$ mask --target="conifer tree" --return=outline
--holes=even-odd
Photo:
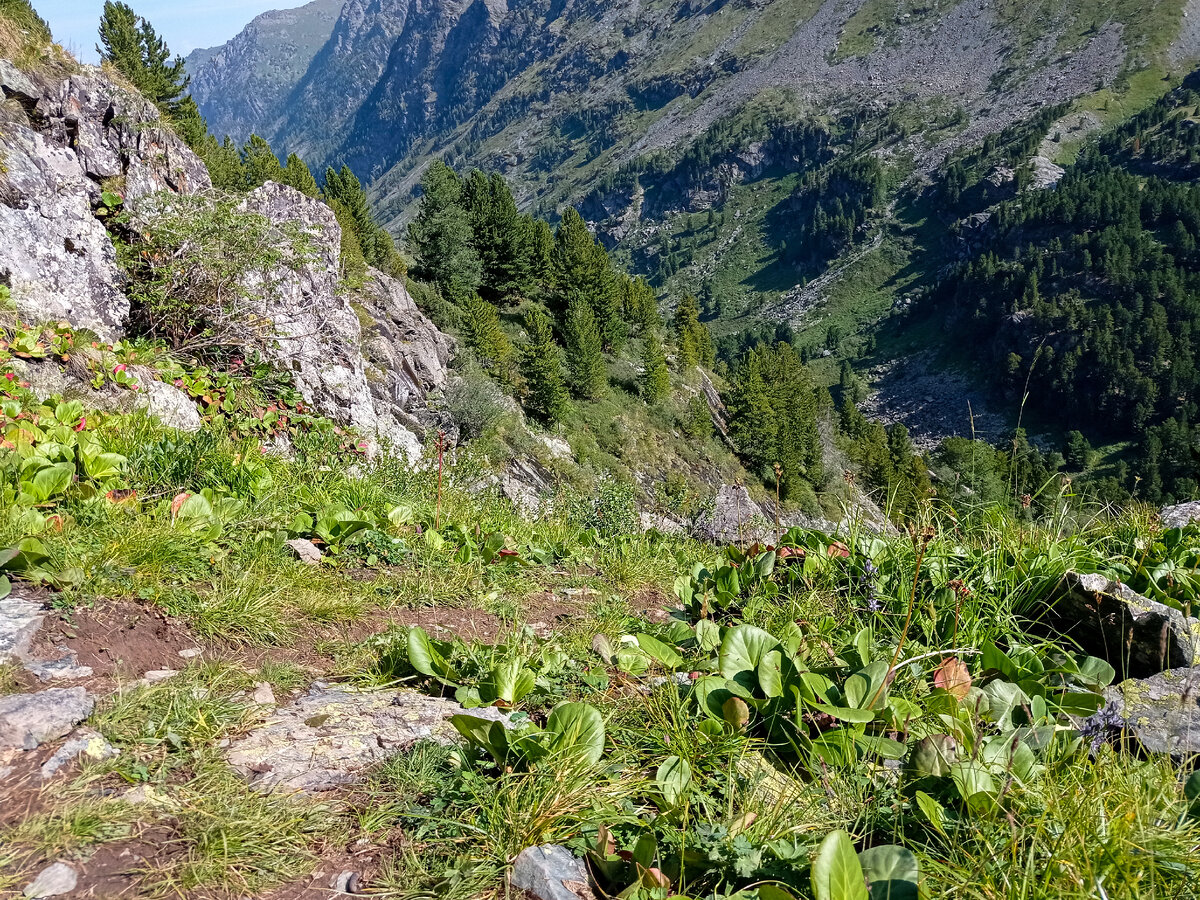
[[[654,329],[648,329],[643,336],[643,354],[642,361],[643,369],[640,382],[641,395],[647,403],[654,404],[666,398],[671,392],[670,376],[665,353],[658,331]]]
[[[234,193],[240,193],[246,191],[246,174],[242,155],[230,137],[226,136],[223,143],[218,143],[215,137],[208,135],[199,152],[208,170],[213,186],[217,189]]]
[[[676,310],[674,321],[679,350],[677,361],[680,372],[685,372],[698,365],[703,365],[711,368],[715,360],[715,354],[710,334],[707,327],[699,321],[699,307],[696,298],[689,293],[681,301]]]
[[[252,190],[269,181],[284,183],[284,174],[282,165],[267,141],[256,134],[252,134],[242,150],[242,155],[247,187]]]
[[[531,248],[529,242],[530,232],[523,222],[508,184],[502,175],[495,173],[489,177],[478,171],[473,171],[463,184],[462,203],[471,221],[474,247],[481,260],[480,294],[496,304],[510,303],[530,296]]]
[[[549,297],[554,287],[554,268],[553,259],[555,243],[554,232],[546,221],[526,216],[523,223],[526,233],[526,239],[529,249],[529,261],[530,291],[532,298],[541,300]]]
[[[311,197],[318,197],[320,193],[319,187],[307,164],[296,154],[292,153],[288,157],[282,173],[283,183]]]
[[[473,231],[469,215],[462,205],[462,182],[458,175],[442,161],[436,159],[430,166],[422,182],[423,195],[415,219],[408,226],[409,242],[415,253],[421,275],[437,284],[448,299],[460,304],[477,290],[482,280],[482,264],[473,244]]]
[[[564,214],[555,236],[555,247],[553,256],[555,289],[550,306],[562,323],[572,302],[580,298],[591,305],[606,349],[615,351],[624,345],[627,333],[621,314],[621,289],[607,253],[592,236],[580,214],[570,207]]]
[[[341,277],[354,286],[361,286],[367,270],[367,263],[355,227],[353,215],[343,202],[337,199],[327,199],[326,203],[334,213],[341,230],[341,238],[339,255],[341,266]]]
[[[638,333],[643,333],[647,330],[662,327],[662,321],[653,289],[643,277],[630,278],[624,275],[621,279],[622,307],[625,321],[634,327]]]
[[[158,106],[163,115],[173,122],[186,142],[193,147],[199,147],[208,131],[193,99],[186,93],[190,82],[182,57],[176,55],[172,61],[169,48],[147,20],[138,16],[127,3],[106,0],[99,28],[100,43],[96,48],[102,61],[111,64],[144,95]]]
[[[463,328],[468,344],[475,352],[482,366],[499,381],[507,384],[511,379],[512,358],[513,352],[512,345],[500,324],[497,308],[476,294],[467,296],[460,304],[463,311]]]
[[[522,373],[527,383],[526,406],[532,414],[547,423],[556,423],[564,418],[568,410],[568,395],[562,376],[559,349],[555,343],[552,323],[549,317],[535,306],[526,313],[525,326],[529,340],[522,353]]]
[[[565,329],[567,363],[572,391],[580,398],[594,400],[601,398],[607,386],[607,371],[602,349],[602,339],[591,306],[577,299],[568,310]]]

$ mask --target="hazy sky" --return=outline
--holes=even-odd
[[[268,10],[301,6],[305,0],[125,0],[138,15],[145,17],[166,40],[172,52],[185,55],[195,48],[219,45],[235,35],[255,16]],[[95,48],[99,19],[104,5],[103,0],[33,0],[33,4],[42,17],[48,21],[57,41],[89,62],[96,62]]]

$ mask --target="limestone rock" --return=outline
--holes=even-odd
[[[110,340],[119,336],[130,311],[112,243],[92,211],[105,185],[130,201],[160,190],[189,194],[212,187],[204,165],[163,122],[155,106],[93,68],[68,76],[24,73],[9,62],[0,59],[0,93],[13,101],[0,117],[4,132],[4,166],[0,176],[0,281],[10,286],[21,314],[33,322],[65,320]]]
[[[409,690],[357,691],[350,687],[319,682],[291,705],[278,709],[267,724],[238,740],[228,749],[228,762],[258,788],[316,792],[359,782],[367,770],[423,738],[449,744],[458,735],[446,719],[465,710],[449,698],[432,697]],[[471,714],[503,721],[505,715],[496,709],[473,710]]]
[[[525,892],[541,900],[591,900],[593,894],[590,888],[586,865],[565,847],[553,843],[524,849],[514,862],[509,878],[512,887]]]
[[[318,565],[322,561],[323,555],[319,548],[307,539],[298,538],[289,540],[285,543],[293,552],[300,561],[310,565]]]
[[[40,628],[45,615],[42,604],[14,593],[0,600],[0,663],[16,660],[23,660],[29,655],[34,637]]]
[[[1182,528],[1194,522],[1200,521],[1200,501],[1191,501],[1176,505],[1163,508],[1160,512],[1160,517],[1164,528]]]
[[[48,87],[38,101],[36,110],[44,129],[54,142],[73,149],[83,173],[95,183],[111,178],[124,180],[121,192],[128,202],[160,191],[189,194],[211,189],[211,182],[205,165],[162,120],[157,108],[143,97],[120,86],[97,69],[91,68]]]
[[[46,898],[67,894],[75,890],[78,881],[77,874],[74,869],[62,862],[57,862],[42,870],[32,883],[25,887],[23,894],[29,900],[42,900]]]
[[[1117,703],[1126,721],[1126,728],[1133,732],[1147,751],[1184,757],[1200,754],[1200,666],[1164,671],[1144,679],[1131,679],[1106,689],[1106,698]]]
[[[4,127],[4,170],[0,172],[0,283],[9,284],[20,315],[31,323],[65,320],[110,340],[118,336],[129,313],[129,303],[120,290],[122,280],[113,246],[104,228],[92,214],[89,184],[72,150],[55,145],[31,129],[16,123]]]
[[[52,688],[32,694],[16,694],[0,697],[0,748],[4,747],[31,750],[46,742],[66,735],[79,723],[90,715],[94,707],[94,699],[81,687],[68,688]]]
[[[53,776],[66,764],[77,757],[84,756],[97,760],[109,759],[118,756],[120,752],[98,733],[89,729],[81,729],[74,738],[60,748],[41,766],[40,773],[42,778],[47,779]]]
[[[156,418],[165,426],[187,432],[199,431],[203,423],[196,406],[185,392],[176,387],[157,380],[148,380],[139,393],[138,405],[145,409],[147,413]]]
[[[1068,572],[1044,602],[1044,608],[1036,617],[1040,628],[1075,641],[1089,654],[1105,659],[1127,677],[1139,678],[1154,675],[1167,669],[1200,664],[1200,621],[1138,594],[1127,586],[1102,575]]]
[[[271,685],[267,682],[257,682],[251,698],[254,703],[261,706],[274,706],[277,702]]]

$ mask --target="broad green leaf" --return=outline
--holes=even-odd
[[[958,789],[961,797],[968,802],[977,794],[983,794],[994,795],[996,788],[995,782],[988,770],[981,762],[969,759],[956,762],[950,766],[950,775]]]
[[[1116,674],[1115,670],[1107,661],[1094,657],[1088,656],[1078,663],[1078,678],[1083,684],[1096,689],[1101,689],[1111,684],[1115,678]]]
[[[691,768],[687,761],[673,755],[667,758],[658,768],[656,774],[656,782],[669,807],[677,806],[687,792],[691,784],[692,778]]]
[[[890,671],[889,662],[879,659],[851,675],[846,681],[843,690],[849,705],[859,709],[878,709],[886,703],[887,682]]]
[[[672,647],[652,636],[644,634],[637,634],[636,639],[639,648],[647,655],[668,669],[675,670],[684,665],[684,658]]]
[[[41,468],[33,477],[29,484],[28,492],[35,498],[36,504],[44,503],[50,498],[65,491],[73,479],[75,470],[73,466],[67,463],[61,463]]]
[[[812,886],[816,900],[869,900],[864,873],[851,839],[845,831],[838,830],[829,834],[820,845],[812,867]]]
[[[858,855],[870,888],[870,900],[915,900],[918,896],[919,870],[917,857],[909,849],[896,845],[880,845],[865,850]]]
[[[782,673],[783,659],[781,651],[774,648],[763,655],[757,666],[757,681],[764,695],[768,698],[780,697],[783,693],[783,677]]]
[[[754,690],[758,681],[758,667],[766,654],[779,646],[778,641],[766,631],[750,625],[740,625],[729,630],[725,635],[718,654],[719,669],[722,676],[736,682],[748,690]]]
[[[408,630],[407,639],[409,661],[413,668],[420,673],[448,683],[456,677],[452,667],[444,655],[445,645],[440,642],[433,641],[421,626],[414,626]]]
[[[578,758],[590,764],[596,764],[604,753],[605,728],[602,716],[597,709],[586,703],[576,702],[564,702],[555,706],[548,717],[546,727],[551,737],[548,749],[551,753]]]
[[[945,807],[930,795],[922,791],[917,791],[914,798],[918,808],[928,821],[940,832],[944,833],[944,825],[946,818]]]

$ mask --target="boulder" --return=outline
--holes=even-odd
[[[1127,586],[1102,575],[1067,572],[1036,614],[1037,626],[1048,633],[1074,640],[1087,653],[1105,659],[1124,677],[1143,678],[1174,668],[1200,665],[1200,621],[1138,594]]]
[[[319,565],[323,558],[322,552],[312,541],[301,538],[286,540],[286,545],[300,561],[308,565]]]
[[[76,889],[78,878],[76,871],[68,865],[62,862],[56,862],[42,870],[34,880],[23,889],[23,896],[29,900],[39,900],[71,893]]]
[[[65,320],[91,330],[106,340],[119,337],[129,312],[113,245],[92,211],[106,187],[131,200],[159,191],[194,193],[212,187],[205,165],[163,122],[155,106],[94,67],[75,74],[35,74],[22,71],[8,61],[0,59],[0,92],[9,103],[0,108],[0,124],[4,131],[3,165],[0,169],[0,283],[10,286],[21,315],[34,322]]]
[[[173,385],[158,381],[149,367],[133,366],[126,370],[138,386],[137,391],[110,383],[98,389],[93,387],[86,361],[92,351],[85,349],[74,353],[70,362],[64,365],[53,359],[11,360],[13,371],[24,381],[28,382],[30,391],[41,401],[51,397],[81,401],[86,409],[105,412],[126,413],[142,410],[156,418],[165,426],[188,432],[199,431],[203,423],[195,404],[185,392]]]
[[[774,501],[760,502],[754,500],[745,486],[722,484],[718,490],[711,510],[699,518],[693,528],[694,537],[718,545],[736,543],[744,544],[763,543],[773,544],[777,541]],[[779,531],[784,532],[793,527],[815,529],[831,535],[839,527],[834,523],[792,511],[779,515]]]
[[[1160,512],[1160,518],[1164,528],[1182,528],[1194,522],[1200,522],[1200,501],[1190,501],[1184,503],[1163,508]]]
[[[30,656],[33,640],[40,628],[45,616],[45,611],[42,603],[21,596],[17,591],[0,600],[0,663],[25,660]]]
[[[32,323],[65,320],[110,340],[118,336],[129,313],[129,302],[120,291],[122,277],[117,265],[115,250],[105,229],[92,214],[89,185],[73,152],[48,142],[43,136],[19,124],[5,126],[0,184],[0,283],[9,285],[20,316]]]
[[[1116,704],[1125,721],[1125,727],[1134,734],[1147,751],[1185,757],[1200,754],[1200,666],[1167,670],[1143,679],[1130,679],[1105,690],[1106,697]]]
[[[528,848],[521,852],[514,861],[509,880],[511,886],[541,900],[592,900],[593,896],[589,883],[587,868],[583,861],[575,856],[564,845],[548,844]]]
[[[14,694],[0,697],[0,748],[31,750],[46,742],[66,735],[79,723],[90,715],[94,706],[94,699],[81,687],[69,688],[52,688],[32,694]]]
[[[235,742],[229,749],[227,758],[231,766],[261,790],[283,789],[290,791],[319,792],[359,782],[370,769],[421,739],[449,743],[456,740],[457,733],[446,719],[466,710],[449,698],[432,697],[407,689],[360,691],[348,686],[317,682],[291,705],[276,710],[268,723]],[[502,721],[505,717],[498,709],[473,709],[470,714]]]
[[[35,111],[39,127],[55,144],[73,149],[82,172],[96,185],[108,179],[115,179],[120,192],[128,202],[163,190],[187,195],[212,188],[206,166],[163,121],[156,107],[139,94],[118,84],[100,69],[89,67],[83,72],[47,86],[38,99]]]

